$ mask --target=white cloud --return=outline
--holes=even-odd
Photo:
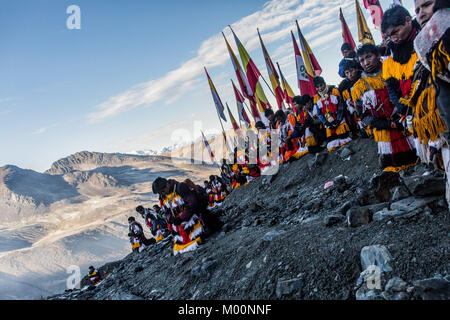
[[[10,97],[5,97],[7,98],[0,98],[0,103],[9,102],[14,100],[14,99]]]
[[[37,135],[45,133],[48,129],[52,128],[57,126],[57,124],[53,124],[48,126],[42,127],[37,129],[32,132],[33,135]]]
[[[260,30],[263,40],[266,45],[289,36],[290,30],[296,32],[295,19],[306,29],[310,30],[305,36],[312,47],[319,46],[338,34],[338,30],[332,33],[328,32],[334,28],[340,29],[337,17],[340,1],[332,0],[322,3],[312,0],[272,0],[265,4],[262,9],[231,24],[233,29],[249,52],[260,46],[256,28]],[[197,52],[196,56],[160,78],[138,84],[108,99],[95,107],[95,111],[87,115],[88,123],[94,123],[103,119],[123,113],[143,105],[149,105],[160,100],[170,98],[166,103],[173,103],[184,93],[198,87],[200,75],[205,82],[203,66],[209,68],[230,63],[228,53],[222,36],[219,32],[203,42]],[[279,60],[283,60],[290,52],[289,45],[285,43],[285,54],[279,51],[275,52]],[[225,28],[224,32],[228,40],[236,51],[230,29]],[[322,36],[327,33],[326,40]],[[349,3],[342,7],[349,7]],[[230,69],[230,76],[234,73]]]
[[[40,128],[32,132],[32,134],[36,135],[44,133],[48,128],[49,127],[44,127]]]

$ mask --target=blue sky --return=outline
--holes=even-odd
[[[198,138],[200,130],[194,131],[194,121],[200,121],[205,133],[217,132],[220,128],[211,95],[203,71],[206,66],[223,102],[227,101],[236,118],[236,109],[230,79],[236,79],[221,34],[222,30],[237,53],[234,42],[226,25],[231,24],[265,78],[267,74],[256,30],[258,26],[266,46],[274,61],[279,61],[283,72],[294,91],[298,93],[290,30],[295,31],[295,19],[299,20],[303,32],[323,69],[323,75],[329,83],[338,84],[337,65],[341,57],[339,49],[342,41],[338,12],[340,4],[356,42],[357,33],[353,0],[304,1],[300,0],[229,0],[225,1],[205,0],[179,1],[109,0],[41,0],[37,1],[9,0],[0,3],[0,162],[0,166],[11,164],[39,171],[47,170],[53,161],[82,150],[105,152],[128,152],[146,149],[159,150],[180,141],[172,140],[172,134],[177,128],[189,131],[185,138]],[[73,3],[81,8],[81,30],[68,30],[66,8]],[[374,30],[369,14],[362,8],[377,43],[381,40],[379,31]],[[267,96],[275,107],[275,101],[268,89],[263,85]],[[404,0],[405,6],[411,10],[414,0]],[[386,10],[391,0],[381,0],[382,7]]]

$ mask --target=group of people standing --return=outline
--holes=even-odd
[[[400,5],[393,6],[383,14],[381,26],[384,38],[380,46],[366,43],[353,50],[350,44],[344,43],[340,49],[344,57],[339,65],[339,75],[344,79],[338,86],[328,85],[323,77],[312,78],[316,93],[313,97],[307,94],[292,98],[292,108],[274,112],[271,108],[264,111],[269,123],[267,126],[259,120],[255,125],[256,130],[273,130],[278,134],[279,150],[278,164],[298,159],[308,153],[316,153],[325,147],[331,152],[357,138],[373,138],[377,142],[380,168],[385,171],[397,172],[421,162],[433,164],[437,170],[448,170],[444,165],[450,154],[447,150],[450,118],[449,105],[449,14],[448,1],[432,0],[415,0],[417,18],[413,19],[407,9]],[[258,166],[261,171],[268,165],[259,161],[262,155],[258,155]],[[245,172],[245,165],[241,171]]]

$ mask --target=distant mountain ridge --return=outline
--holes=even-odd
[[[87,171],[92,170],[101,166],[115,166],[124,165],[130,163],[149,161],[159,161],[165,159],[165,157],[154,155],[137,155],[118,153],[107,153],[83,151],[82,152],[78,152],[69,156],[58,160],[54,162],[49,170],[45,171],[45,173],[53,175],[69,173],[75,171]]]
[[[158,176],[180,180],[188,178],[199,184],[210,175],[217,173],[217,167],[156,155],[138,155],[81,151],[58,160],[53,163],[50,169],[43,173],[8,165],[0,168],[0,299],[29,299],[57,292],[65,287],[67,276],[66,268],[72,265],[78,265],[84,273],[89,265],[98,265],[124,257],[130,250],[127,234],[128,228],[127,218],[132,214],[143,224],[145,223],[135,211],[137,205],[151,206],[159,200],[152,190],[152,183]]]

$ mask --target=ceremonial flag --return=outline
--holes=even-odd
[[[212,151],[210,146],[203,132],[201,131],[204,144],[207,149],[212,162],[215,163],[215,159],[214,154]]]
[[[364,7],[370,11],[375,28],[379,30],[381,29],[381,24],[383,13],[382,7],[381,6],[379,0],[363,0]]]
[[[254,94],[251,88],[247,78],[242,69],[240,64],[231,47],[227,41],[224,34],[222,33],[223,37],[224,37],[229,54],[240,86],[242,92],[244,96],[248,99],[250,99]]]
[[[375,44],[373,37],[368,27],[365,19],[360,6],[358,0],[355,0],[356,12],[357,16],[358,32],[358,38],[359,42],[364,44],[367,43]]]
[[[306,69],[308,73],[311,77],[318,76],[323,72],[311,49],[309,45],[303,35],[299,27],[298,21],[296,19],[296,23],[299,37],[299,41]]]
[[[277,62],[277,66],[280,74],[282,86],[283,88],[283,96],[285,101],[290,105],[291,105],[295,112],[297,112],[296,108],[293,106],[292,101],[292,100],[295,95],[292,90],[290,86],[286,80],[282,72],[278,63]]]
[[[244,100],[244,98],[234,84],[233,80],[232,82],[232,84],[234,91],[235,95],[237,104],[237,108],[240,121],[244,122],[244,123],[247,129],[250,125],[250,120],[243,106]]]
[[[254,116],[255,122],[256,122],[261,120],[261,116],[258,110],[257,105],[255,98],[253,98],[249,100],[250,104],[250,108],[253,118]]]
[[[312,81],[312,76],[308,74],[307,70],[305,66],[305,63],[299,49],[294,35],[291,30],[291,34],[293,42],[295,57],[297,73],[298,83],[301,95],[308,94],[313,97],[316,93],[316,91]]]
[[[349,43],[351,46],[353,51],[354,50],[356,46],[354,40],[347,24],[343,15],[342,10],[340,7],[340,19],[342,27],[342,35],[344,43]]]
[[[217,92],[213,83],[205,67],[205,69],[204,67],[207,76],[213,99],[218,113],[220,117],[221,118],[225,121],[227,121],[224,112],[224,107]]]
[[[239,53],[243,67],[246,72],[247,77],[248,81],[256,99],[262,106],[264,110],[272,107],[271,106],[266,97],[259,81],[261,74],[251,58],[246,50],[230,26],[229,26],[233,34]]]
[[[235,131],[239,130],[239,126],[236,121],[231,112],[227,104],[226,104],[229,115],[234,131]]]
[[[283,93],[280,84],[278,75],[270,57],[266,48],[265,47],[258,29],[257,30],[262,49],[270,81],[272,86],[273,92],[274,92],[278,107],[280,110],[284,110],[283,97]]]

